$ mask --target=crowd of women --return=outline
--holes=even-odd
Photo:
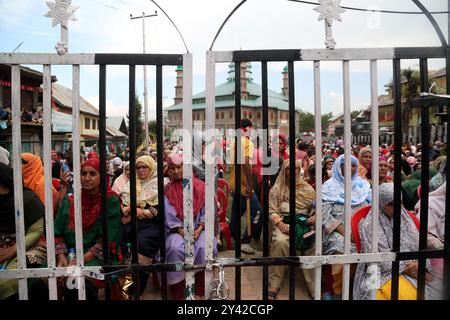
[[[158,198],[158,187],[156,171],[156,163],[151,156],[144,154],[136,159],[137,180],[136,185],[137,229],[139,264],[149,264],[158,262],[162,238],[160,225],[162,220]],[[44,170],[40,157],[25,152],[22,157],[26,260],[28,268],[46,267],[47,263],[46,236],[44,228],[45,204],[44,179]],[[81,165],[81,193],[84,264],[88,266],[103,266],[102,224],[101,219],[100,160],[96,153],[92,151]],[[131,207],[129,163],[125,162],[120,165],[121,174],[110,183],[108,175],[106,193],[107,201],[106,214],[107,214],[110,263],[114,265],[126,263],[127,243],[131,242],[130,211]],[[171,157],[166,164],[165,194],[164,201],[165,215],[166,262],[184,262],[184,230],[183,191],[182,180],[183,174],[182,157],[178,154]],[[73,193],[67,192],[71,179],[71,171],[63,171],[64,165],[57,174],[60,179],[53,179],[52,194],[54,213],[54,230],[56,263],[59,268],[77,264],[73,255],[75,248],[75,209]],[[15,217],[13,169],[3,161],[0,165],[0,263],[3,269],[17,269],[17,254],[15,228]],[[204,203],[204,182],[194,177],[195,263],[204,263],[205,253],[204,222],[205,218]],[[173,299],[184,299],[184,272],[168,273],[168,284]],[[30,299],[42,299],[48,297],[48,286],[44,279],[30,279],[28,283]],[[0,299],[18,299],[18,285],[16,279],[0,279]],[[105,286],[104,281],[86,277],[86,296],[88,300],[98,299],[100,289]],[[77,290],[67,285],[67,278],[61,277],[58,282],[58,296],[65,300],[76,300],[78,296]],[[130,298],[133,293],[134,284],[125,292],[119,278],[113,278],[113,298]],[[195,296],[199,299],[205,295],[203,272],[199,272],[196,276]],[[149,276],[147,272],[140,272],[140,294],[145,291]],[[55,152],[53,159],[53,165],[59,166],[60,159]]]
[[[295,228],[295,246],[299,255],[314,255],[316,190],[315,175],[322,174],[322,213],[323,255],[344,254],[345,214],[345,161],[351,161],[351,208],[352,216],[366,209],[366,214],[360,217],[357,233],[352,235],[350,253],[366,253],[372,251],[372,157],[379,157],[379,181],[378,252],[393,252],[393,203],[394,147],[383,146],[376,152],[368,147],[353,146],[351,159],[347,160],[343,154],[343,141],[323,145],[323,159],[316,161],[313,144],[298,141],[294,165],[289,162],[288,138],[280,134],[271,140],[271,153],[278,169],[269,179],[269,200],[267,213],[262,212],[264,198],[262,180],[261,150],[254,147],[244,134],[243,139],[243,172],[241,179],[242,215],[245,210],[245,200],[251,197],[251,233],[255,239],[260,236],[262,224],[261,214],[266,214],[271,222],[270,243],[270,255],[274,257],[289,256],[289,227]],[[185,257],[184,243],[183,168],[182,153],[164,150],[164,203],[160,203],[155,154],[140,153],[136,160],[137,251],[139,263],[147,265],[160,262],[161,241],[165,238],[166,262],[183,262]],[[125,264],[132,240],[130,163],[112,156],[108,164],[106,213],[108,224],[109,256],[111,264]],[[40,157],[25,153],[20,156],[22,161],[26,259],[28,268],[47,266],[45,223],[44,169]],[[81,165],[81,196],[84,263],[88,266],[103,266],[102,224],[101,219],[100,161],[97,153],[91,152]],[[51,197],[54,211],[55,251],[57,266],[68,266],[76,264],[73,254],[75,246],[75,206],[71,184],[72,174],[58,153],[52,154],[54,180]],[[420,209],[421,147],[405,145],[402,149],[402,176],[401,251],[416,251],[418,247],[418,213]],[[439,142],[431,146],[430,161],[430,176],[428,248],[443,249],[446,184],[446,145]],[[0,166],[0,264],[3,269],[15,269],[17,265],[13,170],[8,164],[8,157],[3,157]],[[193,177],[194,264],[205,263],[205,184],[200,174]],[[400,266],[399,298],[415,300],[417,292],[418,261],[401,261]],[[362,263],[351,267],[352,299],[371,299],[374,287],[369,284],[368,264]],[[339,299],[342,294],[343,265],[336,264],[323,268],[323,299]],[[442,297],[442,259],[431,259],[426,266],[426,299],[438,299]],[[375,289],[376,299],[390,299],[391,263],[378,263],[378,272],[380,283]],[[174,299],[184,299],[185,273],[180,271],[167,273],[170,296]],[[269,275],[269,297],[276,300],[287,266],[272,266]],[[48,298],[48,286],[44,279],[28,279],[29,299]],[[0,299],[18,299],[18,287],[16,279],[0,279]],[[88,299],[97,299],[104,282],[86,277],[86,294]],[[289,221],[291,165],[295,166],[295,221]],[[58,297],[68,300],[77,299],[77,292],[65,285],[66,278],[58,278]],[[195,276],[195,295],[198,300],[205,296],[204,271],[198,271]],[[310,295],[314,296],[315,284],[314,271],[304,269],[303,273]],[[255,253],[250,234],[244,233],[242,250],[250,254]],[[141,271],[139,287],[141,296],[146,289],[150,274]],[[235,164],[230,163],[230,179],[234,200],[236,200]],[[112,289],[117,288],[116,298],[123,297],[123,285],[117,277]],[[231,226],[234,229],[240,213],[231,211]],[[251,121],[243,121],[242,131],[247,134],[252,127]],[[160,274],[154,274],[153,281],[155,285],[160,284]],[[217,241],[214,237],[214,255],[217,255]],[[128,296],[137,286],[132,283]],[[247,161],[252,158],[256,159],[254,166]],[[165,215],[164,220],[160,213],[163,205]],[[220,242],[219,232],[215,227],[215,232]],[[236,230],[231,231],[236,240]],[[322,165],[316,169],[316,162]]]

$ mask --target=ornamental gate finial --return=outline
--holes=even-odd
[[[326,35],[326,39],[325,44],[327,49],[335,49],[336,43],[335,39],[333,37],[332,32],[332,28],[333,20],[342,21],[340,14],[346,11],[340,7],[341,0],[319,0],[319,6],[314,8],[314,10],[320,13],[318,21],[325,20]]]
[[[71,0],[55,0],[55,2],[45,2],[49,8],[51,10],[44,15],[46,17],[53,18],[52,23],[53,28],[56,24],[61,24],[61,39],[55,47],[59,55],[65,55],[68,51],[68,21],[75,21],[78,19],[74,16],[74,12],[80,7],[71,5]]]

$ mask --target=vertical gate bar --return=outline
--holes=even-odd
[[[82,226],[82,214],[81,191],[81,182],[80,177],[81,173],[80,164],[80,91],[80,65],[72,65],[72,116],[74,133],[73,131],[73,160],[74,182],[74,201],[75,223],[75,231],[76,253],[77,266],[84,267],[83,233]],[[82,276],[76,280],[79,287],[78,296],[80,300],[86,300],[85,287],[85,280],[84,276]]]
[[[192,147],[192,54],[184,54],[183,59],[183,144],[183,203],[184,219],[183,223],[185,232],[184,236],[185,252],[185,263],[188,265],[194,265],[194,240],[193,235],[194,231],[193,218],[193,198],[192,155],[193,150]],[[189,270],[186,274],[186,300],[194,300],[194,295],[195,273]]]
[[[344,206],[345,220],[344,227],[345,231],[344,240],[344,254],[350,254],[351,221],[351,196],[352,184],[351,180],[352,176],[351,171],[351,120],[350,97],[350,65],[349,61],[343,61],[343,90],[344,120],[345,162],[345,166],[344,170],[345,174],[345,202]],[[342,300],[349,300],[350,274],[350,264],[344,264],[343,275],[343,291]]]
[[[101,203],[102,236],[103,246],[103,265],[111,265],[109,246],[108,227],[107,197],[106,193],[107,187],[107,170],[106,163],[107,159],[106,154],[106,65],[100,65],[99,72],[99,128],[99,142],[100,164],[100,181]],[[105,297],[107,301],[111,299],[111,276],[105,276]]]
[[[163,162],[164,146],[163,109],[162,80],[162,66],[157,64],[156,69],[156,112],[157,134],[157,160],[158,182],[158,213],[161,217],[160,234],[161,234],[160,253],[160,262],[165,264],[166,258],[166,248],[165,225],[164,191],[164,182],[163,171],[164,171]],[[167,274],[165,270],[161,274],[161,295],[163,300],[167,300]]]
[[[429,165],[430,161],[429,156],[429,144],[430,140],[429,121],[429,111],[428,106],[421,106],[421,124],[422,128],[421,132],[422,146],[422,164],[421,187],[421,192],[420,221],[419,244],[419,250],[427,250],[428,219],[428,210],[429,178]],[[425,284],[426,258],[419,258],[418,268],[417,289],[417,300],[424,300]],[[428,82],[428,63],[427,59],[420,59],[420,87],[422,92],[427,92],[429,87]]]
[[[322,135],[321,112],[321,91],[320,68],[320,61],[314,61],[314,89],[315,121],[315,140],[316,168],[316,218],[315,229],[316,233],[315,237],[315,255],[318,256],[322,255],[322,192],[321,188],[322,184]],[[322,267],[320,266],[315,269],[315,300],[321,300],[321,283]]]
[[[378,232],[379,210],[379,157],[377,156],[379,151],[379,116],[378,93],[378,83],[377,60],[370,60],[370,67],[371,89],[371,102],[372,110],[371,114],[372,138],[372,190],[372,240],[371,253],[378,253],[378,243],[379,237]],[[376,290],[372,290],[372,300],[376,300]]]
[[[215,67],[215,57],[214,52],[208,51],[206,54],[206,106],[205,141],[206,145],[205,160],[205,208],[206,212],[205,223],[206,228],[205,233],[205,257],[207,262],[214,259],[214,242],[215,206],[214,200],[215,192],[215,178],[214,173],[215,165],[215,153],[213,153],[216,144],[215,137],[215,76],[216,72]],[[205,275],[205,288],[210,288],[213,272],[206,270]]]
[[[289,148],[290,170],[290,180],[289,184],[290,188],[290,196],[289,207],[290,215],[289,220],[290,224],[289,235],[289,248],[290,256],[296,256],[295,239],[295,223],[296,207],[295,203],[296,191],[296,175],[295,173],[296,169],[295,162],[296,158],[295,137],[295,106],[294,73],[294,61],[288,61],[289,103]],[[289,267],[290,276],[289,289],[289,300],[295,300],[295,270],[296,266],[291,264]]]
[[[240,62],[235,62],[235,134],[234,162],[235,166],[235,198],[234,203],[235,205],[233,214],[237,215],[236,216],[234,229],[236,234],[235,245],[235,259],[241,259],[241,164],[242,160],[241,151],[241,87]],[[241,267],[237,266],[235,269],[235,300],[241,300]]]
[[[12,97],[12,119],[13,125],[12,129],[13,139],[13,154],[12,158],[14,174],[14,201],[16,216],[15,222],[16,224],[16,239],[17,261],[17,269],[26,269],[25,244],[24,212],[23,199],[23,189],[22,166],[21,155],[22,151],[21,134],[21,69],[20,65],[11,65],[11,79],[12,85],[11,89]],[[19,294],[19,300],[28,300],[27,278],[22,278],[18,280]]]
[[[56,267],[55,254],[54,231],[54,222],[52,190],[51,150],[51,124],[52,119],[51,98],[51,92],[52,88],[51,79],[51,65],[44,65],[43,70],[43,145],[45,188],[45,213],[47,256],[47,263],[49,268],[53,268]],[[49,300],[57,300],[57,283],[56,278],[49,278]]]
[[[270,134],[269,135],[268,116],[268,81],[267,62],[263,61],[261,65],[262,69],[262,117],[263,139],[262,145],[263,155],[263,161],[264,167],[268,167],[268,145]],[[269,185],[268,176],[263,173],[263,248],[263,256],[268,258],[269,254]],[[268,300],[268,284],[269,266],[263,266],[263,289],[262,296],[263,300]]]
[[[132,243],[131,249],[132,253],[132,264],[135,265],[139,264],[138,260],[137,221],[137,205],[136,198],[137,200],[136,189],[136,142],[136,96],[135,91],[136,69],[136,65],[129,65],[129,144],[130,174],[130,205],[131,225],[132,229],[131,233]],[[140,300],[140,279],[139,273],[133,271],[134,300]]]
[[[402,135],[402,115],[401,92],[401,63],[400,59],[393,59],[393,66],[394,102],[394,143],[395,147],[394,154],[394,162],[395,166],[394,171],[394,206],[393,229],[393,252],[400,252],[400,247],[401,199],[402,199],[401,188],[401,159]],[[391,300],[398,300],[399,272],[399,261],[394,261],[392,265],[392,277]]]
[[[445,222],[444,245],[444,275],[443,277],[444,299],[450,300],[450,199],[450,188],[446,187],[446,192]],[[450,82],[450,50],[447,48],[446,57],[446,83],[449,84]],[[447,145],[450,141],[450,132],[449,128],[450,110],[450,105],[447,104]],[[448,160],[446,164],[446,170],[447,174],[446,181],[448,187],[450,180],[450,165]],[[450,95],[450,87],[448,84],[446,87],[446,93]],[[450,20],[448,20],[449,33],[450,31]],[[448,2],[448,8],[450,8],[450,0]]]

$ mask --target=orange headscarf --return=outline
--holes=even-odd
[[[22,173],[23,177],[24,187],[31,189],[40,199],[45,206],[45,198],[44,169],[40,157],[29,153],[23,153],[22,158],[25,162],[22,167]],[[56,207],[57,195],[56,189],[52,185],[52,191],[54,209]]]

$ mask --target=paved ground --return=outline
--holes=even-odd
[[[262,300],[262,267],[243,267],[241,273],[241,294],[242,300]],[[296,273],[296,300],[309,300],[310,298],[307,292],[306,285],[299,269]],[[225,278],[230,290],[230,299],[234,301],[235,293],[235,268],[225,268]],[[147,289],[143,296],[143,300],[161,300],[161,291],[152,287],[151,281],[149,281]],[[289,295],[289,279],[287,272],[278,296],[278,299],[283,300],[287,300]],[[219,257],[228,258],[234,257],[234,251],[219,251]],[[254,255],[247,255],[243,253],[241,257],[254,257]]]

